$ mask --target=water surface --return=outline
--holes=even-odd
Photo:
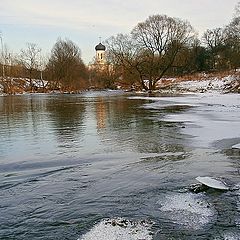
[[[153,239],[239,239],[240,209],[239,190],[223,192],[211,189],[205,192],[197,194],[189,191],[187,187],[196,182],[194,177],[201,176],[225,177],[233,186],[239,184],[240,151],[230,146],[240,142],[240,100],[238,95],[190,95],[174,97],[150,96],[141,95],[136,96],[114,91],[90,92],[74,95],[45,94],[43,95],[0,96],[0,239],[77,239],[90,231],[95,225],[104,219],[120,217],[137,221],[149,219],[154,223],[152,227]]]

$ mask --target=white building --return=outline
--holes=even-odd
[[[96,60],[95,64],[101,65],[105,65],[106,63],[106,59],[105,52],[106,48],[101,42],[97,45],[96,46],[95,48],[96,52]]]

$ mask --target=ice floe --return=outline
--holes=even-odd
[[[234,148],[240,149],[240,143],[238,144],[236,144],[231,147]]]
[[[221,190],[229,190],[229,188],[222,180],[211,178],[213,177],[197,177],[196,180],[205,185],[209,187]]]
[[[142,239],[146,240],[150,240],[152,239],[152,235],[151,230],[152,222],[148,221],[140,221],[136,222],[121,218],[117,218],[115,219],[103,220],[99,223],[94,226],[91,230],[77,240],[133,240],[138,240]]]

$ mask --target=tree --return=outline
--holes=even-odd
[[[47,65],[48,76],[49,80],[51,80],[54,87],[60,88],[65,91],[71,91],[79,89],[84,86],[83,80],[87,80],[87,70],[81,58],[81,52],[79,47],[74,43],[70,40],[66,40],[58,39],[52,49],[51,54],[49,61]]]
[[[22,49],[20,54],[19,61],[20,63],[27,72],[28,73],[28,77],[30,82],[30,86],[31,90],[33,90],[33,86],[32,79],[34,72],[38,70],[40,55],[41,50],[36,44],[32,43],[28,43],[25,45],[27,45],[26,49]]]
[[[240,0],[235,7],[234,18],[236,18],[240,17]]]
[[[160,80],[174,64],[174,62],[183,49],[192,42],[195,36],[195,32],[189,22],[181,20],[177,18],[172,18],[165,15],[154,15],[149,17],[146,21],[139,23],[132,31],[130,35],[119,35],[110,39],[110,47],[108,46],[113,57],[115,59],[124,67],[131,71],[135,77],[137,76],[140,83],[146,89],[153,90],[158,80]],[[144,80],[148,80],[150,86],[146,86]]]
[[[236,8],[234,17],[230,23],[225,29],[225,33],[226,37],[225,42],[227,51],[226,52],[230,67],[235,69],[239,67],[240,67],[240,22],[240,2],[239,2]]]
[[[116,77],[117,75],[118,80],[122,80],[128,76],[125,80],[129,80],[131,85],[138,79],[143,87],[145,87],[143,80],[144,80],[143,75],[142,77],[141,65],[144,60],[144,59],[140,57],[141,55],[141,51],[143,51],[139,48],[134,40],[131,35],[123,34],[118,34],[117,37],[113,36],[106,41],[107,49],[107,58],[110,63],[114,66],[114,70]],[[130,79],[129,77],[130,74]]]
[[[211,57],[209,50],[204,47],[198,42],[191,47],[190,52],[190,56],[188,60],[188,66],[190,67],[190,71],[193,72],[209,71],[211,68],[210,64],[209,64]]]
[[[227,67],[227,62],[225,54],[226,52],[226,48],[225,41],[226,37],[225,30],[224,28],[216,28],[211,30],[209,29],[206,31],[205,32],[203,36],[203,43],[205,44],[211,55],[211,69],[219,69],[219,70]]]

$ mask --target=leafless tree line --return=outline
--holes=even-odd
[[[41,50],[35,43],[27,43],[25,48],[20,51],[20,54],[16,55],[11,54],[5,46],[2,56],[1,83],[5,87],[5,92],[10,93],[14,92],[14,87],[16,87],[16,83],[13,79],[17,79],[19,84],[21,84],[21,79],[25,79],[22,84],[26,81],[29,83],[27,87],[25,85],[25,90],[33,92],[41,90],[42,91],[56,90],[63,91],[76,91],[86,87],[85,83],[88,79],[88,74],[87,69],[81,58],[81,53],[80,49],[76,44],[69,40],[58,39],[53,47],[49,57],[42,57]],[[33,83],[37,81],[38,84]]]
[[[188,73],[204,71],[220,71],[240,68],[240,2],[236,7],[234,16],[231,22],[226,26],[222,28],[210,29],[206,30],[201,39],[199,39],[191,24],[187,21],[176,18],[169,17],[165,15],[155,15],[148,17],[145,21],[140,23],[132,30],[130,34],[120,34],[111,37],[106,41],[109,61],[115,66],[118,66],[116,73],[124,79],[132,79],[131,82],[139,84],[143,88],[150,90],[155,89],[156,83],[164,76],[176,76]]]
[[[6,46],[2,46],[1,67],[0,72],[2,80],[1,84],[5,86],[6,91],[12,92],[12,78],[27,78],[29,82],[29,91],[37,91],[32,79],[37,79],[42,82],[42,90],[76,91],[88,88],[91,84],[100,88],[115,87],[116,84],[137,85],[148,90],[154,90],[157,82],[164,76],[176,76],[194,72],[207,71],[219,71],[223,70],[236,69],[240,67],[240,1],[236,7],[233,18],[229,24],[225,27],[206,30],[201,39],[198,38],[197,34],[189,22],[184,20],[163,15],[154,15],[150,16],[144,21],[137,24],[129,34],[119,34],[108,38],[105,42],[107,49],[107,68],[94,68],[88,69],[82,61],[80,48],[73,41],[58,39],[55,43],[49,56],[44,58],[41,53],[41,49],[35,43],[27,43],[25,48],[16,56],[9,51]]]

